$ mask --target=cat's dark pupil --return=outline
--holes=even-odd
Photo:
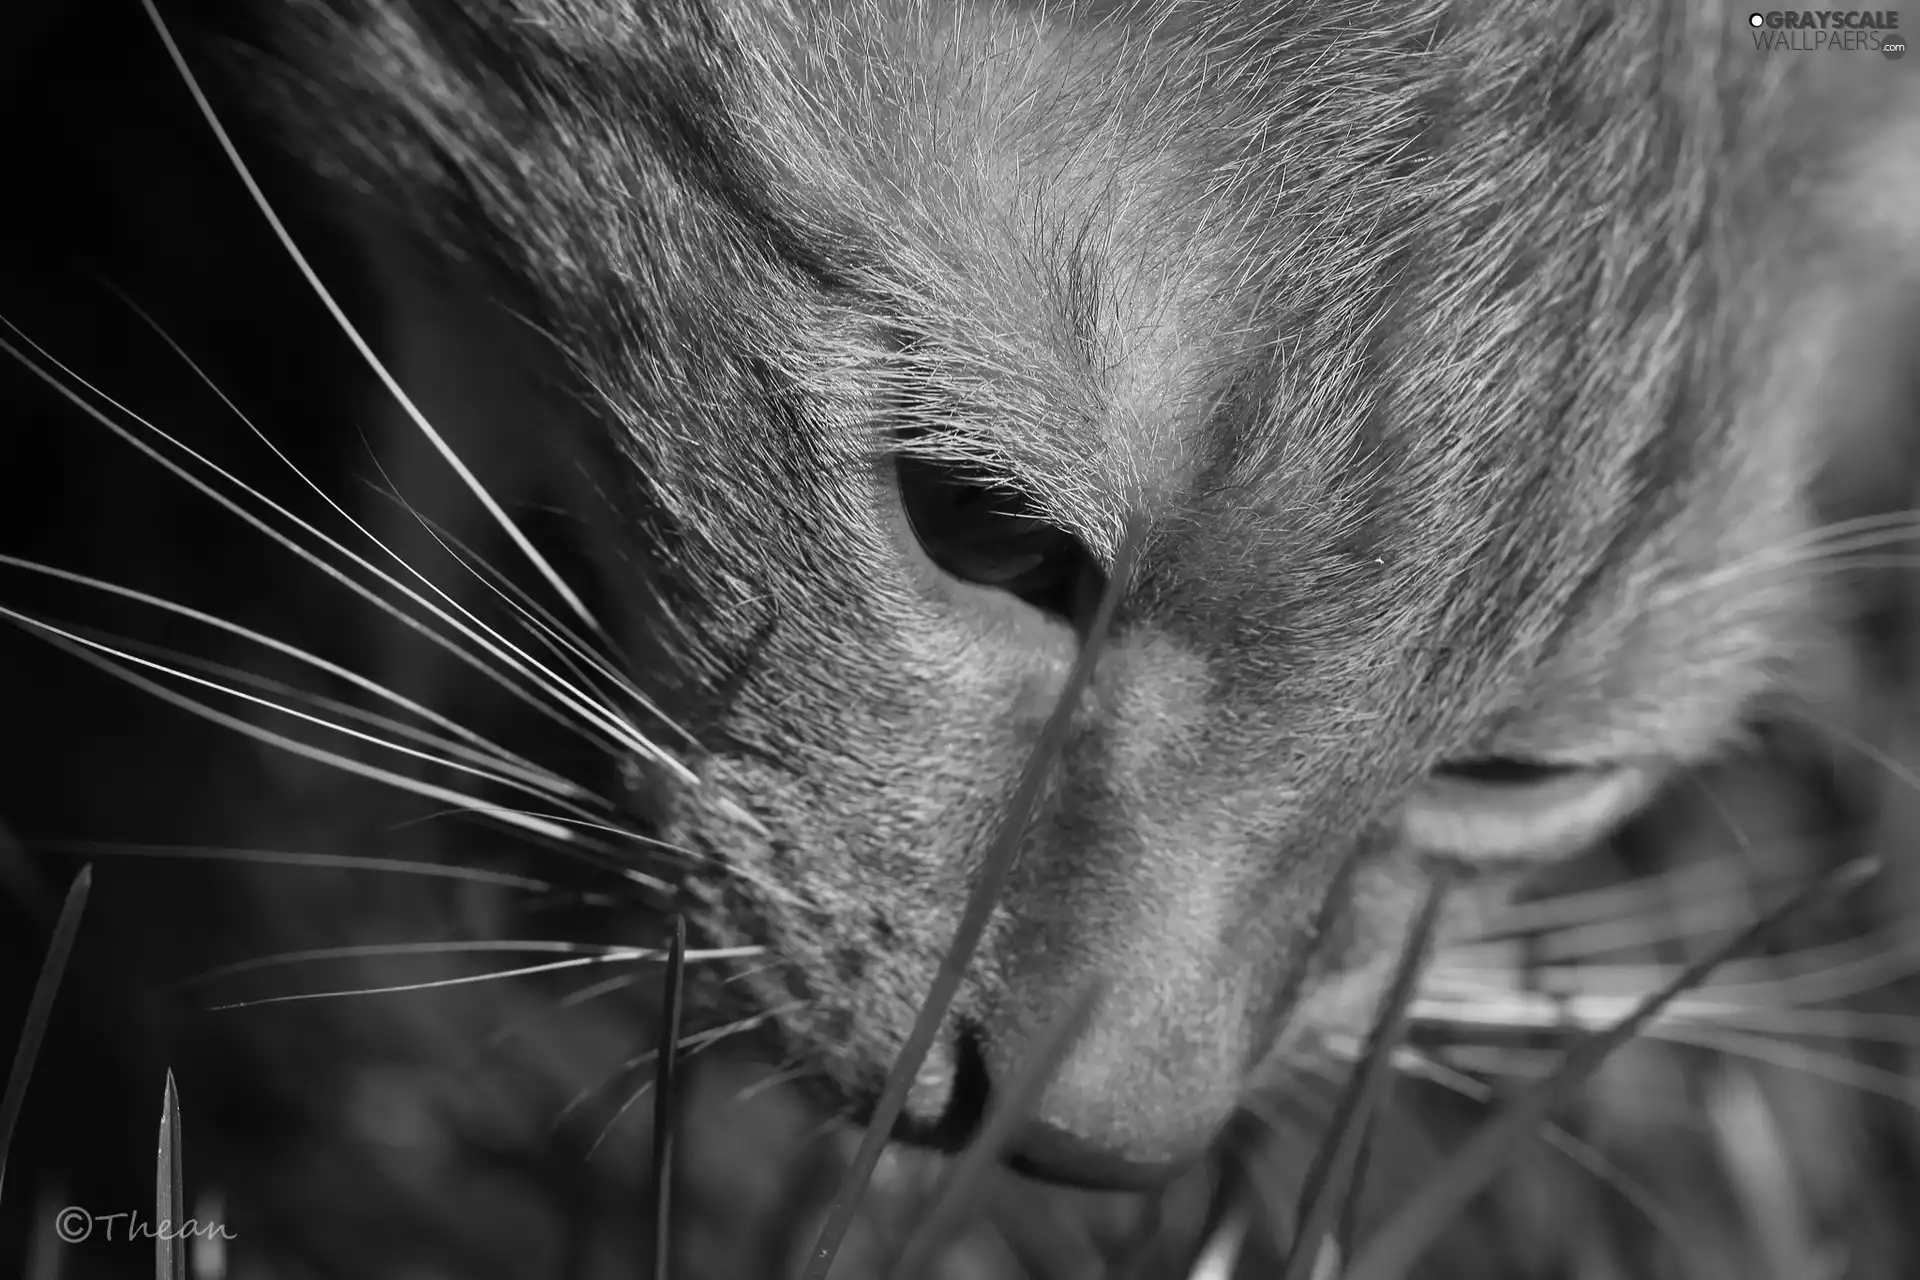
[[[1478,757],[1446,762],[1434,770],[1438,775],[1491,785],[1521,785],[1540,782],[1577,772],[1579,767],[1507,757]]]
[[[903,456],[897,464],[901,496],[912,527],[927,555],[941,570],[963,581],[1002,590],[1078,627],[1101,591],[1101,569],[1077,537],[1050,522],[1009,486],[920,459]]]

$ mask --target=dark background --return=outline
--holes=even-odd
[[[127,302],[134,301],[280,442],[324,479],[343,466],[341,346],[219,152],[139,4],[31,0],[10,7],[0,48],[0,112],[8,195],[0,205],[0,319],[0,338],[25,350],[29,339],[103,392],[281,498],[302,500],[249,436]],[[26,1228],[62,1204],[151,1215],[156,1124],[166,1068],[180,1072],[187,1132],[217,1162],[213,1134],[278,1123],[243,1087],[231,1028],[170,982],[246,951],[231,877],[215,864],[109,855],[95,859],[93,893],[27,1100],[0,1203],[0,1273],[27,1255]],[[0,1022],[0,1044],[11,1047],[61,899],[85,857],[63,841],[249,844],[257,815],[286,786],[241,739],[130,688],[10,621],[0,625]],[[0,355],[0,552],[146,590],[285,635],[317,604],[289,561],[88,417],[12,357]],[[149,612],[0,566],[0,606],[74,626],[208,652],[208,634]],[[151,1274],[151,1247],[95,1243],[65,1251],[69,1274]],[[194,58],[233,8],[201,2],[166,6]],[[252,146],[249,156],[276,191],[286,190],[284,167],[271,148]],[[303,201],[282,201],[298,230]],[[326,265],[325,238],[304,234]],[[351,299],[352,273],[331,270]]]

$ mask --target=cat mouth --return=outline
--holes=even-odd
[[[1008,1166],[1021,1175],[1044,1182],[1082,1190],[1104,1192],[1156,1192],[1170,1182],[1187,1166],[1172,1162],[1138,1162],[1110,1155],[1059,1128],[1035,1122],[1026,1125],[1006,1159]]]

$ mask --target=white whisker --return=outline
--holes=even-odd
[[[1617,1191],[1660,1232],[1671,1240],[1685,1239],[1678,1221],[1663,1208],[1649,1191],[1596,1148],[1556,1123],[1544,1122],[1539,1129],[1540,1137],[1601,1183]],[[1428,1080],[1470,1100],[1485,1103],[1494,1100],[1494,1089],[1406,1045],[1395,1050],[1395,1063],[1406,1074]]]
[[[642,711],[663,723],[690,745],[698,745],[692,735],[666,715],[624,672],[589,646],[555,618],[553,614],[465,544],[416,509],[402,497],[389,481],[389,487],[378,492],[407,511],[451,559],[511,608],[583,688],[591,687],[587,672],[579,664],[585,662],[589,670],[612,683],[618,693],[630,699]]]
[[[711,1030],[684,1036],[676,1043],[675,1052],[690,1055],[699,1052],[727,1038],[747,1032],[800,1006],[797,1002]],[[623,1118],[652,1088],[654,1082],[650,1079],[629,1094],[606,1122],[587,1150],[585,1158],[591,1160]],[[557,1130],[572,1112],[607,1083],[657,1059],[659,1050],[652,1050],[627,1060],[606,1083],[584,1091],[568,1103],[556,1117],[553,1128]]]
[[[514,1019],[487,1035],[485,1043],[488,1048],[496,1048],[527,1031],[536,1024],[605,996],[637,986],[642,979],[636,974],[626,974],[596,982],[562,997],[546,1008],[538,1009]]]
[[[583,817],[564,817],[552,816],[551,820],[562,823],[575,830],[590,831],[615,837],[620,843],[683,858],[691,862],[712,862],[709,858],[695,850],[651,837],[614,824]],[[393,824],[390,829],[399,830],[458,810],[449,810],[439,814],[431,814]]]
[[[570,830],[546,820],[499,806],[303,743],[219,711],[126,669],[124,665],[93,651],[106,647],[0,605],[0,615],[37,630],[78,657],[134,687],[205,720],[302,757],[362,777],[496,819],[563,843],[574,839]]]
[[[1714,900],[1725,891],[1726,869],[1713,862],[1698,862],[1653,876],[1637,878],[1597,888],[1549,896],[1501,907],[1481,931],[1479,940],[1494,940],[1533,935],[1549,936],[1577,925],[1609,926],[1623,920],[1636,920],[1680,904]],[[1783,881],[1780,889],[1782,901],[1791,893],[1792,885]]]
[[[242,637],[361,688],[458,735],[458,740],[249,671],[124,637],[113,637],[112,646],[132,655],[148,654],[145,665],[154,666],[154,657],[180,668],[191,667],[238,684],[245,684],[308,703],[334,715],[358,721],[464,759],[472,765],[518,778],[526,787],[569,800],[592,800],[606,808],[606,802],[574,783],[508,751],[483,736],[371,680],[305,650],[187,606],[52,567],[0,554],[0,564],[37,572],[147,604]]]
[[[591,865],[615,875],[632,884],[669,897],[676,892],[668,883],[629,865],[611,845],[572,834],[573,829],[593,829],[600,825],[546,811],[533,812],[500,805],[499,812],[521,814],[570,829],[569,839],[559,847],[567,855],[585,859]],[[470,816],[471,806],[450,806],[444,809],[390,824],[386,830],[395,832],[445,818]],[[635,835],[638,842],[648,839]],[[583,896],[583,902],[592,900]]]
[[[454,940],[429,942],[357,944],[292,951],[221,965],[181,981],[180,986],[203,985],[233,976],[268,969],[322,961],[465,954],[543,954],[591,957],[605,963],[664,961],[667,954],[663,949],[581,943],[563,940]],[[759,946],[688,951],[687,960],[692,962],[755,957],[761,953]]]
[[[1827,525],[1766,545],[1757,551],[1731,561],[1711,573],[1687,579],[1681,590],[1692,594],[1734,584],[1764,571],[1787,569],[1857,551],[1865,551],[1896,544],[1920,535],[1920,522],[1913,511],[1882,513]]]
[[[611,709],[590,701],[486,627],[476,630],[255,490],[143,418],[97,390],[22,334],[23,339],[56,367],[134,421],[182,451],[292,524],[394,590],[519,674],[536,679],[555,700],[582,717],[578,721],[565,716],[502,673],[370,590],[130,433],[10,343],[0,338],[0,352],[5,352],[65,398],[138,451],[300,559],[503,688],[531,708],[609,753],[630,749],[693,781],[698,776],[649,739]],[[0,323],[19,334],[18,327],[0,315]],[[608,736],[603,739],[588,731],[591,726]]]
[[[550,882],[515,874],[444,863],[364,856],[187,845],[179,846],[126,844],[85,841],[40,841],[36,846],[47,851],[87,857],[104,856],[219,861],[331,870],[360,870],[456,880],[540,893],[557,891]]]
[[[482,506],[574,613],[598,636],[605,633],[578,597],[495,500],[403,390],[320,279],[258,185],[207,97],[152,0],[141,2],[178,73],[229,162],[280,243],[319,300],[398,405],[466,485]]]
[[[1690,1025],[1666,1029],[1665,1038],[1732,1057],[1743,1058],[1822,1079],[1920,1109],[1920,1081],[1809,1045],[1765,1037],[1726,1027]]]
[[[175,339],[135,301],[116,288],[124,303],[140,317],[224,406],[301,481],[359,533],[402,568],[484,631],[506,642],[369,529],[316,482],[278,446]],[[561,638],[568,648],[594,665],[596,669],[615,680],[640,707],[690,739],[607,660],[596,653],[529,596],[496,571],[490,570],[491,582],[463,560],[462,565],[501,595],[511,590],[521,616],[542,618],[551,632]],[[399,503],[446,547],[442,532],[391,489],[383,492]]]
[[[363,988],[289,994],[207,1006],[209,1011],[226,1011],[259,1006],[348,997],[421,992],[536,975],[611,963],[639,963],[635,957],[584,956],[507,970],[411,983]],[[699,958],[715,958],[721,953],[701,952]],[[739,949],[748,954],[757,954],[758,948]],[[688,960],[696,959],[696,953],[689,952]]]
[[[512,790],[552,798],[546,788],[486,765],[473,764],[405,745],[191,673],[171,665],[140,656],[123,647],[68,630],[56,628],[42,620],[33,620],[0,606],[0,615],[31,622],[35,626],[132,665],[155,671],[192,686],[203,688],[431,765],[467,775]]]
[[[1822,1005],[1898,983],[1920,969],[1920,940],[1902,940],[1864,954],[1854,945],[1808,949],[1791,955],[1741,963],[1737,979],[1713,982],[1677,998],[1648,1029],[1649,1036],[1663,1036],[1669,1027],[1727,1026],[1786,1035],[1869,1038],[1910,1044],[1920,1030],[1920,1020]],[[1669,982],[1678,965],[1556,967],[1530,974],[1531,988],[1521,988],[1519,975],[1507,971],[1436,968],[1428,974],[1413,1008],[1417,1021],[1456,1028],[1571,1029],[1596,1030],[1618,1020],[1647,994]]]
[[[425,586],[480,627],[484,625],[331,496],[274,442],[162,325],[129,296],[115,288],[124,303],[139,316],[216,398],[299,479],[354,529]],[[545,619],[570,648],[596,665],[597,669],[623,683],[626,691],[640,702],[643,708],[666,719],[610,664],[560,623],[545,609],[497,572],[489,571],[522,602],[517,611]],[[405,502],[393,488],[380,492],[398,502],[428,529],[445,548],[446,542],[437,527]],[[469,572],[479,576],[472,566],[462,562]],[[488,582],[498,594],[502,589]]]

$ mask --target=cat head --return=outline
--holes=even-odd
[[[1755,700],[1789,683],[1810,636],[1811,586],[1780,550],[1808,529],[1820,378],[1841,320],[1769,263],[1794,195],[1769,195],[1772,155],[1720,158],[1721,123],[1737,110],[1762,137],[1790,78],[1778,63],[1721,64],[1717,39],[1677,43],[1663,7],[1117,5],[1095,10],[910,2],[300,0],[280,7],[245,77],[298,152],[337,184],[385,289],[387,353],[401,382],[505,506],[563,502],[634,698],[610,701],[628,823],[683,852],[647,860],[709,940],[771,949],[741,980],[838,1098],[870,1104],[926,996],[1028,757],[1082,647],[1091,603],[1113,593],[1112,625],[992,918],[908,1105],[909,1128],[949,1139],[1091,981],[1105,983],[1086,1031],[1042,1100],[1026,1154],[1055,1177],[1127,1182],[1196,1151],[1251,1084],[1281,1080],[1330,1037],[1364,1032],[1435,862],[1471,868],[1455,927],[1516,868],[1596,842],[1683,766],[1726,744]],[[1141,532],[1131,574],[1112,580],[1127,527]]]

